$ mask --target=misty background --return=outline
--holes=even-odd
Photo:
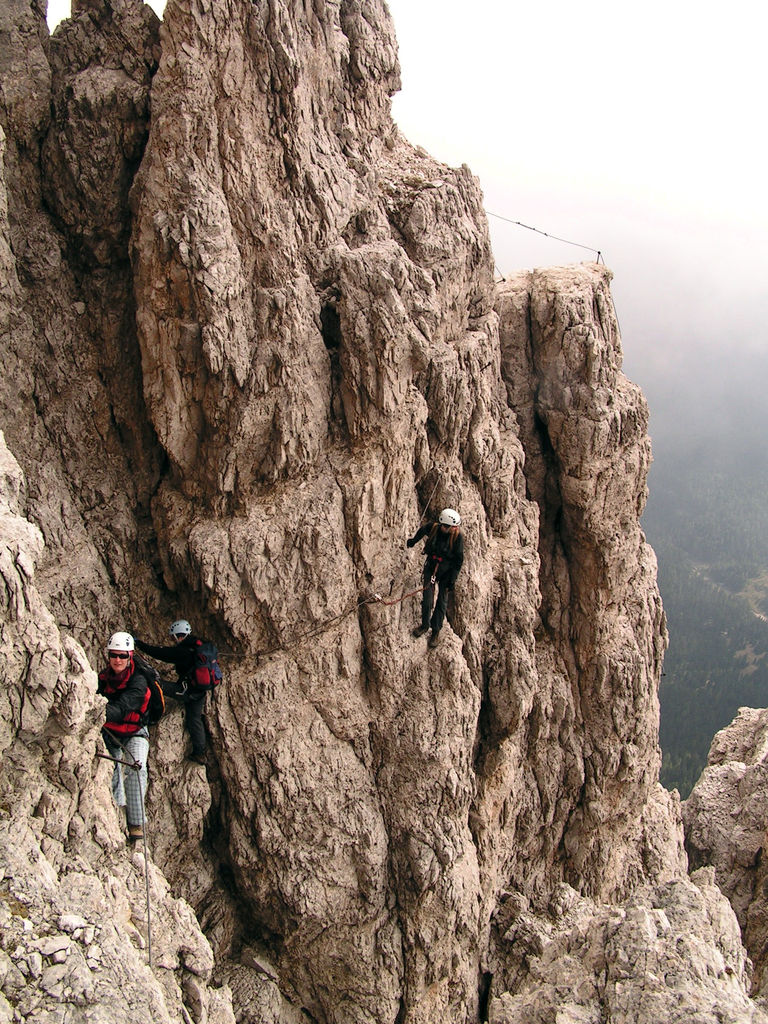
[[[689,0],[648,0],[642,7],[616,4],[614,0],[544,0],[500,6],[496,0],[387,0],[397,33],[403,88],[393,101],[393,115],[407,138],[450,166],[466,163],[481,182],[498,273],[600,258],[614,272],[612,291],[621,329],[626,376],[641,386],[649,403],[654,459],[643,526],[659,560],[659,582],[669,626],[670,641],[661,688],[662,783],[686,796],[701,770],[714,732],[731,721],[740,705],[768,705],[768,402],[768,215],[765,131],[767,5],[741,0],[715,10]],[[51,27],[70,12],[69,0],[51,0],[47,13]],[[161,16],[164,2],[151,3]]]
[[[768,204],[765,197],[766,159],[762,128],[766,76],[762,45],[768,23],[765,7],[741,0],[718,12],[692,2],[651,0],[640,8],[594,0],[575,5],[559,0],[500,8],[490,0],[475,0],[470,10],[456,2],[389,0],[400,44],[403,87],[392,108],[406,136],[449,164],[466,162],[481,180],[498,273],[505,275],[526,268],[601,258],[614,273],[612,291],[621,329],[625,374],[642,388],[648,401],[654,456],[643,526],[656,554],[670,641],[660,688],[662,783],[686,796],[703,768],[714,733],[732,720],[740,705],[768,705],[768,600],[768,403],[764,400],[768,375]],[[571,246],[509,223],[513,220],[578,244]]]

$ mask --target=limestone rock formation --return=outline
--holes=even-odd
[[[768,821],[768,790],[765,785],[768,774],[768,709],[741,708],[734,722],[716,735],[711,746],[707,766],[683,807],[687,850],[692,866],[707,865],[713,867],[718,886],[728,898],[736,914],[747,950],[755,965],[753,987],[756,994],[765,995],[768,942],[768,890],[765,865],[766,825]]]
[[[748,998],[749,966],[731,908],[715,883],[713,869],[702,869],[689,880],[682,878],[656,886],[640,886],[623,905],[597,906],[565,885],[551,902],[548,916],[540,917],[524,906],[502,907],[498,918],[507,929],[499,943],[509,951],[503,961],[513,990],[491,1000],[488,1019],[491,1024],[543,1024],[555,1020],[576,1024],[609,1021],[619,1024],[680,1024],[692,1020],[765,1021],[766,1015]]]
[[[109,793],[109,768],[96,758],[105,699],[97,695],[95,675],[81,646],[70,636],[62,636],[35,583],[35,566],[43,551],[42,532],[24,516],[28,500],[21,471],[0,433],[0,573],[2,577],[2,717],[0,795],[0,917],[2,927],[0,1021],[50,1021],[68,1019],[118,1024],[146,1020],[169,1022],[181,1019],[182,1008],[193,990],[212,1024],[234,1024],[229,989],[210,988],[213,954],[189,905],[172,895],[167,882],[155,865],[146,865],[141,850],[127,857]],[[152,969],[146,962],[152,945]]]
[[[688,1011],[761,1019],[747,997],[748,971],[728,912],[707,883],[686,883],[679,803],[658,785],[657,687],[667,635],[652,555],[639,526],[650,458],[645,400],[621,373],[620,341],[605,267],[591,265],[522,274],[497,289],[480,189],[468,169],[443,167],[403,138],[391,120],[388,100],[400,84],[394,30],[383,0],[169,0],[162,25],[138,0],[81,0],[50,40],[36,2],[11,0],[1,14],[0,328],[6,372],[0,388],[3,469],[4,695],[0,700],[4,823],[2,913],[14,939],[0,982],[6,1001],[47,1020],[129,1020],[442,1024],[552,1010],[553,992],[578,977],[584,997],[571,1019],[596,1019],[607,983],[616,1019],[633,1019],[621,990],[641,993],[644,964],[620,951],[646,936],[659,963],[672,962]],[[211,744],[206,767],[187,762],[180,709],[172,708],[151,736],[149,862],[124,848],[97,735],[102,702],[93,691],[106,637],[117,628],[157,641],[180,614],[221,648],[227,679],[207,711]],[[424,518],[447,504],[461,510],[468,554],[437,649],[414,639],[422,561],[404,542]],[[513,908],[525,908],[540,961],[530,962],[519,920],[509,941]],[[694,933],[706,970],[673,951]],[[594,949],[610,936],[616,959],[608,970]],[[148,922],[157,919],[156,954],[148,971]],[[568,950],[569,972],[556,976],[557,951]],[[574,913],[552,925],[566,892]]]

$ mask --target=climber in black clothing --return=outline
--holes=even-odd
[[[196,687],[191,682],[196,663],[195,650],[200,641],[192,634],[190,624],[185,620],[178,620],[171,625],[169,632],[176,641],[176,646],[156,646],[147,644],[134,636],[135,645],[141,652],[159,660],[173,664],[177,670],[178,679],[174,682],[164,681],[162,687],[165,695],[185,704],[185,724],[192,741],[192,748],[190,759],[199,764],[206,764],[206,738],[205,726],[202,718],[205,707],[207,690]]]
[[[407,547],[413,547],[423,536],[429,536],[424,548],[426,559],[423,571],[424,587],[421,612],[421,625],[412,632],[415,637],[423,636],[431,628],[430,647],[434,648],[438,644],[439,633],[444,621],[449,593],[453,589],[464,559],[464,541],[460,526],[461,518],[455,510],[446,508],[441,512],[437,522],[430,522],[421,527],[413,537],[407,540]],[[433,612],[434,592],[437,585],[438,596]]]

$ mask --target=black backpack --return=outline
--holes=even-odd
[[[209,641],[197,640],[194,650],[195,663],[189,677],[190,683],[194,688],[203,689],[212,689],[222,682],[222,674],[218,659],[218,651],[214,644]]]
[[[134,665],[146,679],[150,692],[150,700],[142,724],[153,725],[159,722],[165,711],[165,698],[160,683],[160,679],[158,671],[134,651]]]

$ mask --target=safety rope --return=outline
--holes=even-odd
[[[437,476],[437,480],[424,507],[424,510],[419,520],[419,526],[420,526],[426,514],[428,509],[430,508],[432,499],[439,483],[443,475],[442,471],[438,471]]]
[[[365,605],[376,604],[391,606],[398,604],[410,597],[420,594],[428,587],[426,585],[394,600],[386,601],[377,593],[371,597],[363,599],[332,618],[323,622],[319,626],[313,627],[301,634],[290,644],[281,644],[266,650],[256,652],[257,657],[269,656],[297,645],[320,634],[325,632],[335,624]],[[437,470],[437,479],[418,522],[422,523],[443,475],[442,470]],[[235,653],[221,652],[219,658],[238,657]],[[434,585],[435,581],[434,577],[429,585]]]
[[[384,600],[380,594],[376,593],[357,602],[335,616],[300,634],[289,644],[283,643],[267,649],[254,652],[257,657],[267,657],[286,650],[323,633],[339,622],[365,605],[380,604],[384,606],[394,606],[409,598],[422,593],[430,586],[434,586],[436,581],[434,575],[429,584],[409,592],[394,600]],[[437,470],[437,478],[419,520],[420,526],[431,505],[431,501],[444,474],[441,470]],[[242,658],[238,653],[221,651],[218,656],[221,660],[229,658]]]
[[[287,650],[327,631],[334,625],[363,606],[371,605],[394,606],[409,598],[422,593],[429,587],[435,586],[437,577],[433,575],[428,584],[404,594],[400,597],[392,600],[384,600],[380,594],[376,593],[359,601],[332,618],[327,620],[297,636],[292,643],[286,643],[267,649],[254,652],[257,657],[264,657]],[[219,652],[219,659],[235,658],[242,659],[241,655],[235,652]]]
[[[408,598],[424,592],[427,588],[426,584],[425,586],[410,592],[397,599],[390,601],[386,601],[378,594],[374,594],[372,598],[368,599],[365,603],[371,604],[375,603],[384,605],[385,606],[392,606],[400,603]],[[435,579],[433,576],[429,585],[434,585]]]
[[[145,885],[147,920],[147,936],[148,966],[152,969],[151,909],[147,841],[148,821],[145,808],[144,795],[140,783],[138,785],[143,823],[142,828],[142,834],[144,853]],[[117,736],[112,736],[114,740],[124,753],[130,757],[131,761],[116,758],[107,754],[96,753],[97,757],[120,765],[134,771],[138,774],[141,770],[142,764],[120,741]]]
[[[292,643],[279,645],[268,649],[255,652],[258,657],[268,656],[296,646],[305,641],[325,632],[338,622],[366,605],[379,603],[392,605],[399,603],[408,597],[421,592],[422,588],[393,601],[387,602],[382,600],[381,596],[377,594],[359,601],[332,618],[324,621],[318,625],[298,635]],[[219,657],[239,657],[234,653],[223,653]]]
[[[588,251],[596,253],[597,257],[596,261],[598,264],[604,261],[601,250],[557,236],[523,223],[486,210],[486,215],[508,223],[542,235],[546,237],[566,244],[584,249]]]

